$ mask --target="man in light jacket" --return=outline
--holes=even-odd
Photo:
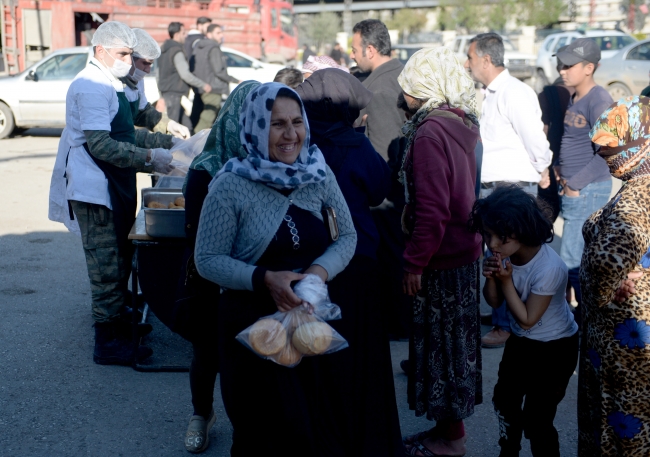
[[[228,74],[225,58],[220,48],[223,38],[223,30],[218,24],[211,24],[207,30],[206,37],[195,44],[193,51],[194,75],[208,83],[212,89],[208,93],[200,87],[198,91],[204,106],[198,122],[195,126],[195,132],[211,128],[221,107],[222,95],[229,94],[229,83],[239,83],[240,81]]]

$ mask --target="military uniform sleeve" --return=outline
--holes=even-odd
[[[109,131],[103,130],[84,130],[84,132],[90,153],[96,158],[104,161],[121,168],[131,167],[141,171],[147,172],[152,171],[152,166],[145,166],[146,159],[149,152],[148,150],[126,142],[120,142],[110,138]]]
[[[149,130],[154,130],[154,127],[162,120],[163,114],[155,109],[151,104],[147,103],[143,110],[139,110],[134,120],[134,125],[139,127],[143,127]]]
[[[151,149],[154,148],[160,148],[169,149],[173,146],[172,140],[173,136],[161,133],[152,133],[147,131],[143,129],[136,129],[135,133],[136,141],[136,145],[141,148]]]

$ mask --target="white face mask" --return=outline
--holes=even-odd
[[[137,82],[141,81],[144,77],[148,75],[146,72],[135,67],[135,70],[133,75],[129,75],[130,79],[137,83]]]
[[[109,66],[102,58],[102,61],[107,67],[111,74],[117,78],[124,77],[128,75],[131,69],[131,65],[111,56],[114,60],[112,66]]]

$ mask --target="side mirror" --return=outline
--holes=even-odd
[[[255,69],[257,70],[263,68],[262,65],[256,62],[254,62],[252,66],[254,70]]]
[[[24,79],[34,81],[36,82],[38,81],[38,77],[34,70],[31,70]]]

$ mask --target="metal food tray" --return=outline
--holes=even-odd
[[[142,189],[142,205],[145,215],[145,227],[147,235],[158,238],[181,238],[185,237],[185,211],[177,209],[170,209],[148,208],[147,206],[150,202],[155,201],[167,205],[178,197],[183,195],[180,189],[148,188]]]

